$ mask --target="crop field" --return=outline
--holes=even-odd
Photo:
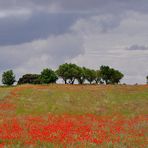
[[[63,85],[54,84],[52,85],[26,85],[10,87],[0,87],[0,148],[66,148],[148,148],[148,85],[137,85],[133,86],[125,85]]]

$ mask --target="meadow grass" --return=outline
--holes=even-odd
[[[6,118],[10,119],[14,117],[20,119],[20,123],[24,121],[23,117],[27,117],[31,116],[38,117],[36,116],[46,117],[50,114],[55,115],[62,115],[66,114],[71,115],[78,115],[91,114],[99,116],[111,116],[113,117],[119,115],[129,118],[141,115],[148,115],[148,85],[138,85],[134,86],[130,85],[75,85],[50,84],[52,85],[23,85],[12,87],[0,87],[0,104],[4,109],[0,108],[0,124],[2,124]],[[98,147],[103,148],[126,148],[130,147],[139,148],[140,146],[131,140],[131,142],[111,143],[104,143]],[[66,146],[69,148],[82,147],[95,148],[99,146],[96,143],[84,142],[86,143],[74,143]],[[51,143],[41,142],[39,141],[35,147],[54,147],[59,148],[64,146],[58,145]],[[146,129],[148,123],[142,122],[133,127],[136,129]],[[15,143],[11,147],[24,147],[20,141],[17,142],[13,141]],[[9,147],[6,143],[5,148]],[[14,108],[10,105],[14,105]],[[34,146],[29,145],[33,148]],[[4,142],[7,143],[7,140]],[[10,142],[8,139],[8,143]],[[0,144],[4,141],[0,142]]]
[[[24,87],[24,89],[20,90],[17,97],[13,95],[13,102],[17,105],[16,114],[22,115],[27,114],[37,115],[49,113],[61,114],[65,113],[72,114],[90,114],[92,113],[98,115],[109,115],[119,113],[130,116],[131,115],[145,114],[148,113],[148,86],[145,85],[141,86],[129,86],[115,85],[111,86],[99,85],[91,85],[93,86],[87,85],[58,85],[54,84],[56,85],[34,86],[28,85],[31,87],[18,86],[19,87]],[[4,89],[6,88],[1,88],[0,92],[4,91],[6,94],[7,90]],[[16,88],[11,88],[14,89]]]

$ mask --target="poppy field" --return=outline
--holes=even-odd
[[[25,85],[13,87],[0,87],[0,147],[5,148],[24,148],[32,147],[57,148],[133,148],[146,148],[148,145],[148,85],[135,86],[117,85],[112,86],[98,85]]]

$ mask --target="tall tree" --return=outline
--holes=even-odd
[[[9,86],[13,85],[16,80],[15,81],[15,76],[12,70],[7,70],[9,71],[4,72],[2,76],[2,83],[5,85]]]
[[[112,69],[112,75],[111,80],[111,84],[116,84],[120,83],[120,81],[124,76],[120,71]]]
[[[69,65],[66,63],[61,65],[60,65],[57,71],[56,72],[58,76],[64,80],[65,84],[69,83],[67,82],[68,78],[68,69]]]
[[[96,84],[101,83],[101,75],[100,70],[96,70],[95,73],[96,73],[96,77],[95,80]]]
[[[77,67],[78,72],[76,78],[79,84],[83,84],[85,81],[86,77],[84,68],[80,67]]]
[[[120,81],[124,76],[120,71],[114,69],[109,67],[110,66],[101,66],[100,69],[100,74],[103,81],[107,84],[118,84]]]
[[[50,69],[47,68],[45,69],[41,72],[40,79],[41,83],[43,84],[56,83],[56,82],[58,78],[54,71]]]
[[[94,82],[96,78],[96,74],[95,70],[86,68],[84,68],[86,80],[91,84],[92,84],[93,80]]]
[[[110,67],[108,66],[101,66],[100,68],[100,72],[102,80],[107,84],[111,83],[110,82],[111,76]]]
[[[74,84],[76,78],[78,74],[78,66],[75,64],[73,64],[69,63],[71,64],[66,63],[61,65],[60,65],[57,71],[56,72],[58,75],[60,77],[64,80],[65,84],[70,83],[70,84]]]

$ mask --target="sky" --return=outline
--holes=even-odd
[[[0,74],[9,69],[13,69],[17,79],[22,75],[28,73],[40,73],[45,68],[57,69],[59,65],[65,63],[65,62],[78,64],[80,66],[85,66],[89,68],[98,69],[102,65],[108,65],[121,71],[125,76],[121,83],[135,84],[136,83],[142,84],[146,83],[146,77],[148,74],[148,0],[0,0]]]

